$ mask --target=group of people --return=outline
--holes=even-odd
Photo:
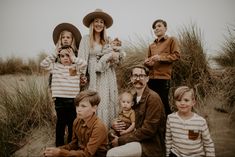
[[[100,157],[105,156],[109,157],[118,156],[129,157],[152,156],[215,156],[214,145],[209,132],[207,124],[205,119],[192,111],[192,108],[195,104],[195,95],[192,89],[186,86],[182,86],[176,89],[174,95],[174,99],[178,110],[172,113],[168,99],[172,67],[172,63],[180,58],[180,49],[176,38],[166,36],[167,24],[163,19],[155,20],[152,26],[156,38],[153,43],[149,45],[149,50],[143,65],[133,65],[130,76],[130,80],[133,86],[133,91],[126,90],[121,93],[118,92],[115,69],[122,61],[125,55],[121,47],[121,41],[117,38],[113,40],[106,34],[106,29],[112,26],[113,20],[111,16],[100,9],[96,10],[86,15],[83,19],[83,24],[89,28],[89,35],[82,36],[77,28],[73,25],[69,23],[63,23],[56,26],[53,32],[53,39],[56,46],[55,52],[44,59],[40,64],[43,69],[50,71],[50,81],[51,94],[54,101],[57,118],[56,127],[56,139],[55,143],[56,147],[48,147],[43,151],[43,155],[47,157],[54,156],[85,156],[83,157],[95,156]],[[68,134],[67,139],[64,138],[67,126]]]

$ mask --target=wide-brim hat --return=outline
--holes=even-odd
[[[77,48],[78,48],[82,37],[80,32],[77,27],[76,27],[73,25],[69,23],[62,23],[58,25],[54,28],[53,35],[53,40],[55,45],[57,43],[60,36],[60,33],[65,30],[66,30],[72,33],[75,39],[76,44]]]
[[[95,11],[88,14],[83,18],[83,24],[87,27],[89,28],[91,22],[96,18],[100,18],[104,20],[106,28],[110,28],[108,27],[112,26],[113,22],[113,20],[111,16],[107,13],[103,12],[102,9],[96,9]]]

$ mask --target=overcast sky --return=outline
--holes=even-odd
[[[87,34],[88,30],[82,23],[83,17],[88,13],[94,11],[97,7],[102,9],[113,17],[114,23],[112,27],[108,29],[108,35],[113,38],[118,37],[123,40],[128,40],[136,37],[136,35],[142,37],[152,37],[151,26],[154,20],[161,18],[167,21],[168,25],[168,35],[176,35],[178,30],[184,26],[194,23],[201,29],[206,50],[210,55],[217,51],[227,32],[227,26],[231,25],[235,25],[235,0],[0,0],[0,36],[0,57],[5,58],[8,56],[19,56],[23,58],[32,58],[36,56],[41,52],[52,52],[55,47],[52,38],[52,33],[55,26],[60,23],[64,22],[68,22],[77,26],[83,35]]]

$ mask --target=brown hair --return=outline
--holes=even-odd
[[[174,93],[174,100],[178,101],[182,99],[183,95],[188,92],[190,92],[193,100],[195,100],[195,96],[194,91],[193,89],[188,87],[189,86],[181,86],[177,88]]]
[[[119,99],[121,99],[124,94],[127,94],[131,96],[133,100],[133,95],[131,91],[129,90],[123,90],[123,92],[119,95]]]
[[[149,70],[146,66],[142,65],[136,65],[132,67],[131,74],[132,76],[133,70],[134,69],[136,68],[143,69],[148,77],[149,73]]]
[[[80,92],[75,99],[75,106],[78,106],[80,102],[84,99],[87,99],[91,105],[92,106],[98,105],[100,103],[100,99],[101,100],[99,95],[98,92],[91,90],[85,90],[81,92]]]
[[[153,22],[152,27],[152,29],[156,29],[155,28],[156,23],[160,22],[161,23],[166,27],[167,27],[167,22],[161,19],[157,19],[157,20]]]
[[[117,42],[117,46],[122,46],[122,41],[117,38],[116,38],[112,41],[111,42],[117,41],[115,42]]]

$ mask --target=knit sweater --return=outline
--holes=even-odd
[[[166,156],[169,156],[170,152],[172,152],[178,156],[215,156],[214,144],[210,136],[210,135],[206,121],[203,117],[199,116],[195,112],[192,118],[185,120],[184,120],[179,116],[177,112],[169,115],[168,116],[166,128],[166,141],[165,139],[166,147]]]
[[[50,71],[52,74],[52,84],[51,88],[52,92],[52,97],[72,98],[75,98],[80,91],[80,74],[83,73],[84,73],[86,67],[86,63],[84,60],[76,58],[74,58],[73,62],[75,63],[68,66],[62,64],[54,61],[56,60],[56,54],[51,54],[53,55],[50,55],[43,60],[40,65],[43,69]]]

